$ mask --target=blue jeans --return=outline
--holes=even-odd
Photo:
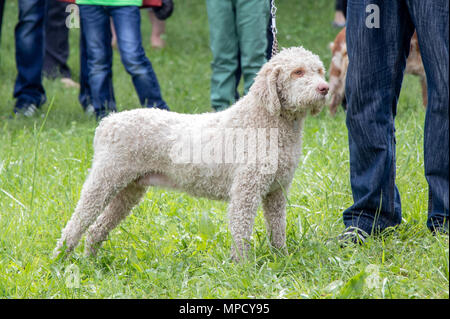
[[[426,112],[424,132],[424,157],[425,175],[429,188],[428,216],[427,225],[431,230],[438,226],[448,225],[449,209],[449,113],[448,50],[449,46],[448,25],[449,4],[447,0],[424,1],[420,0],[349,0],[347,10],[347,44],[349,59],[349,65],[346,83],[346,96],[348,107],[346,122],[348,130],[350,157],[350,177],[354,204],[343,213],[344,225],[349,226],[356,226],[369,233],[400,224],[401,220],[401,205],[399,192],[395,184],[396,166],[396,144],[394,123],[406,60],[409,52],[411,36],[416,28],[428,85],[428,106]],[[380,17],[379,29],[366,27],[366,19],[373,11],[366,12],[366,5],[374,4],[379,7]]]
[[[45,25],[45,52],[43,66],[44,75],[52,79],[59,77],[67,78],[71,78],[71,71],[67,63],[70,51],[69,44],[69,29],[66,25],[66,20],[69,15],[69,13],[65,11],[68,3],[57,0],[48,0]]]
[[[80,35],[80,86],[79,101],[82,106],[84,110],[92,103],[92,97],[91,90],[89,84],[89,75],[87,57],[87,50],[86,46],[87,46],[85,33],[83,30],[83,22],[80,18],[80,26],[81,30]],[[114,101],[114,96],[112,98]]]
[[[44,46],[45,40],[44,24],[46,8],[46,0],[19,0],[19,20],[16,26],[15,31],[16,64],[18,72],[15,83],[13,96],[17,99],[15,108],[21,108],[28,104],[34,104],[38,107],[46,101],[45,91],[42,85],[42,71],[44,56]]]
[[[112,55],[110,21],[111,16],[116,31],[119,50],[122,62],[127,72],[132,76],[132,80],[140,100],[141,105],[147,107],[155,107],[163,109],[169,108],[162,98],[158,81],[151,64],[145,54],[142,44],[140,28],[140,14],[138,6],[112,6],[80,5],[82,31],[85,37],[89,84],[93,106],[98,116],[109,110],[115,111],[116,107],[112,79]]]

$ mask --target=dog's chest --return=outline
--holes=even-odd
[[[296,129],[295,131],[284,135],[280,133],[279,145],[278,168],[275,174],[274,184],[277,185],[281,184],[284,187],[288,187],[293,179],[294,174],[299,162],[300,154],[301,156],[302,139],[301,132],[302,122],[298,122],[300,123],[295,123]]]

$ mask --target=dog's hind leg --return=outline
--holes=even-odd
[[[110,231],[116,227],[130,212],[133,207],[138,204],[148,187],[140,185],[136,182],[132,182],[118,193],[110,202],[103,212],[92,225],[88,228],[85,244],[85,253],[88,255],[96,255],[97,251],[101,244],[107,237]]]
[[[284,250],[286,249],[285,245],[286,239],[286,199],[283,192],[281,188],[270,193],[263,198],[263,210],[266,223],[266,226],[270,241],[273,247]]]
[[[73,215],[62,232],[61,238],[58,241],[53,255],[56,257],[61,251],[63,245],[66,245],[66,252],[72,251],[79,241],[84,232],[96,219],[108,204],[111,199],[123,188],[136,178],[133,174],[126,169],[118,169],[112,160],[111,164],[99,163],[97,165],[94,163],[91,171],[82,188],[80,198]]]

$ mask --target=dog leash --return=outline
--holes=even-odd
[[[273,38],[272,49],[271,57],[275,56],[279,51],[278,47],[278,43],[276,35],[277,35],[276,20],[276,14],[277,8],[275,5],[275,0],[271,0],[271,29]]]

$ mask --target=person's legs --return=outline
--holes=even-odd
[[[68,3],[61,2],[57,0],[48,0],[47,14],[45,26],[46,39],[45,42],[45,51],[43,69],[44,74],[48,77],[55,78],[60,76],[64,78],[71,78],[71,73],[67,61],[69,54],[68,27],[65,25],[68,14],[65,10]]]
[[[148,14],[152,25],[151,40],[150,38],[152,47],[157,48],[162,48],[165,46],[165,42],[162,38],[165,32],[165,21],[161,20],[158,19],[152,9],[148,9]]]
[[[235,9],[233,4],[235,0],[207,0],[206,2],[210,34],[210,47],[212,52],[213,60],[211,64],[212,69],[211,84],[211,104],[214,109],[219,110],[227,107],[235,103],[236,81],[235,73],[238,67],[238,43],[237,32],[235,28]]]
[[[424,134],[424,158],[425,174],[429,187],[429,201],[427,225],[432,232],[435,228],[444,227],[448,229],[449,207],[449,81],[448,77],[449,71],[449,4],[448,0],[439,0],[428,2],[417,0],[407,0],[408,6],[417,32],[421,54],[426,74],[428,93],[428,103],[426,111]]]
[[[240,50],[238,47],[237,62],[237,68],[235,72],[235,80],[236,78],[235,87],[235,99],[236,101],[239,100],[240,96],[238,89],[239,85],[242,75],[242,71],[240,57]]]
[[[87,58],[88,80],[93,104],[97,118],[102,118],[110,111],[115,111],[116,107],[113,88],[112,77],[112,55],[111,40],[110,19],[108,10],[105,6],[89,5],[80,5],[80,12],[82,27],[82,31],[85,37]]]
[[[343,0],[339,1],[341,2],[342,11],[344,15],[344,18],[348,17],[347,16],[347,0]]]
[[[267,34],[267,42],[266,55],[266,59],[269,61],[272,56],[272,52],[274,41],[274,39],[272,31],[272,16],[270,12],[269,19],[266,32]],[[272,0],[268,0],[271,9],[271,4]]]
[[[15,31],[16,61],[18,73],[15,83],[13,96],[17,99],[14,112],[21,113],[25,109],[32,105],[34,109],[38,108],[46,101],[45,91],[42,85],[42,70],[44,51],[44,21],[46,6],[46,0],[19,0],[19,21],[16,26]],[[34,111],[28,114],[25,110],[24,115],[32,115]]]
[[[244,94],[247,93],[257,73],[266,61],[267,37],[267,28],[269,20],[269,4],[267,1],[255,0],[236,0],[236,20],[237,32],[239,40],[239,45],[241,56],[241,63],[244,82]]]
[[[340,11],[343,15],[345,19],[346,16],[347,6],[347,0],[336,0],[335,9],[336,11]]]
[[[335,7],[335,14],[333,24],[334,27],[338,27],[340,28],[345,27],[346,18],[347,0],[336,0]]]
[[[113,20],[116,31],[119,50],[123,64],[128,73],[132,76],[133,83],[140,100],[141,105],[147,107],[156,107],[162,109],[169,109],[166,103],[162,98],[159,84],[155,73],[149,60],[146,56],[142,43],[140,28],[140,14],[138,6],[123,6],[119,7],[108,7]]]
[[[395,184],[395,166],[396,146],[394,122],[399,94],[401,87],[406,60],[409,52],[410,41],[414,28],[404,1],[364,0],[352,0],[348,2],[346,38],[349,58],[349,64],[346,82],[346,95],[348,106],[346,122],[348,131],[350,158],[350,177],[354,204],[343,213],[344,224],[348,227],[357,227],[370,234],[388,227],[398,225],[401,221],[401,209],[399,192]],[[371,11],[365,12],[369,5],[375,5],[379,8],[380,28],[366,26],[366,20]]]
[[[83,110],[88,113],[94,112],[92,101],[92,96],[89,84],[89,73],[87,59],[86,37],[85,34],[82,21],[80,18],[80,86],[79,101],[82,106]]]

